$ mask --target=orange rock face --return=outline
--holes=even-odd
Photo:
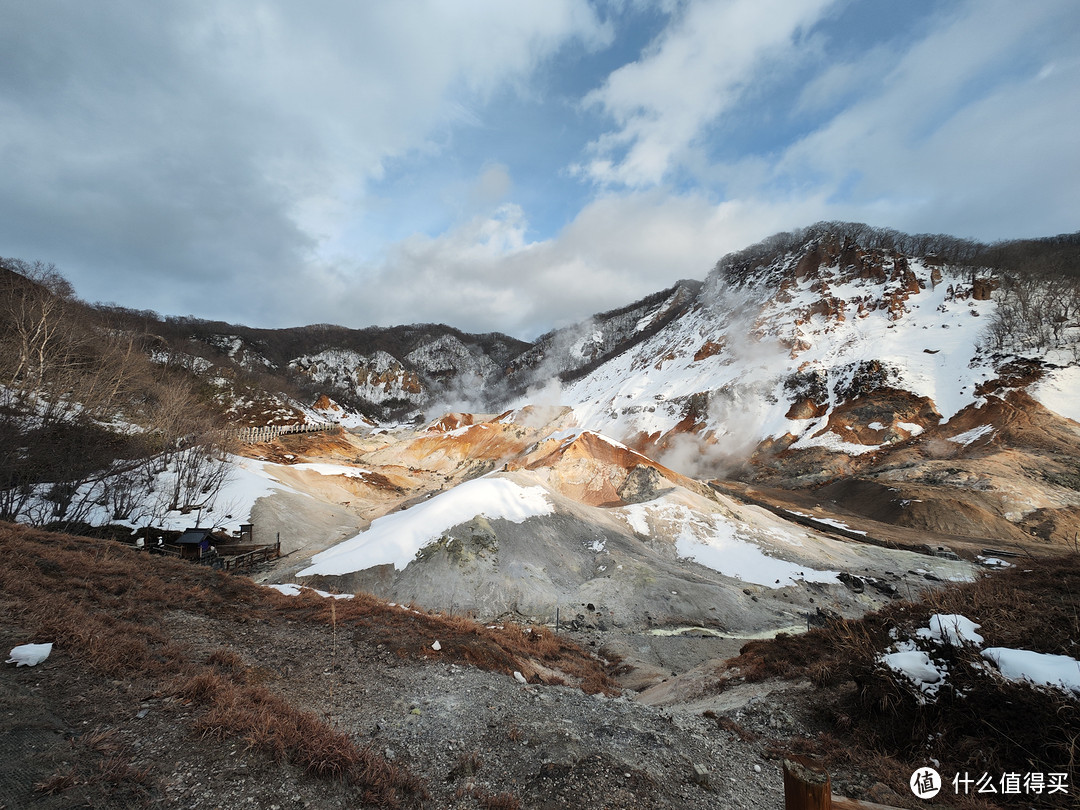
[[[532,453],[507,467],[511,469],[543,470],[547,472],[549,486],[569,497],[592,506],[616,506],[625,504],[618,491],[636,468],[643,467],[655,470],[660,476],[673,482],[686,481],[682,476],[633,450],[591,432],[583,432],[575,437],[564,439],[551,439],[541,443]]]
[[[447,413],[429,426],[428,431],[440,433],[453,431],[465,426],[470,426],[475,424],[475,415],[466,413]]]
[[[724,340],[715,341],[709,340],[698,349],[694,356],[694,361],[699,361],[718,354],[724,350]]]
[[[808,397],[794,401],[786,414],[786,418],[791,419],[804,420],[818,418],[822,416],[828,409],[828,404],[818,404]]]
[[[342,411],[341,407],[328,398],[325,394],[319,396],[313,406],[314,410],[331,411]]]

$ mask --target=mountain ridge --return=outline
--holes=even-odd
[[[852,267],[862,280],[876,279],[896,287],[874,304],[900,313],[906,299],[917,292],[919,282],[900,266],[917,258],[928,271],[922,284],[943,275],[983,277],[986,284],[964,293],[984,301],[992,292],[985,287],[1029,278],[1071,288],[1080,273],[1080,233],[986,244],[939,234],[908,234],[858,223],[826,222],[779,234],[721,258],[703,280],[682,280],[664,290],[525,341],[498,333],[470,334],[444,324],[416,324],[355,329],[327,324],[273,330],[106,307],[102,310],[156,336],[182,364],[219,367],[221,377],[258,375],[258,384],[277,387],[288,398],[314,400],[322,393],[376,420],[416,419],[437,409],[496,411],[537,386],[575,383],[704,305],[723,318],[715,303],[735,289],[759,300],[771,294],[787,295],[798,280],[817,275],[822,266]],[[842,306],[838,297],[822,294],[804,314],[835,316]],[[1014,324],[1001,326],[995,340],[1019,340]],[[1068,309],[1049,318],[1051,326],[1076,316]],[[718,342],[697,347],[704,354],[719,352]],[[1024,312],[1018,322],[1037,320],[1036,313]],[[885,278],[885,265],[896,278]],[[302,408],[293,417],[303,420]]]
[[[561,406],[561,426],[605,435],[664,467],[698,480],[734,478],[759,486],[804,490],[863,475],[875,485],[892,478],[898,501],[919,502],[916,492],[943,464],[974,471],[979,454],[996,458],[1000,503],[991,503],[965,483],[923,518],[923,525],[948,524],[945,501],[975,503],[979,513],[960,534],[983,537],[992,525],[1014,538],[1016,526],[1059,539],[1077,528],[1075,488],[1046,482],[1067,482],[1080,396],[1080,236],[1068,235],[987,246],[946,236],[908,235],[853,223],[823,223],[779,235],[722,258],[703,281],[687,281],[525,343],[501,334],[471,335],[441,324],[352,330],[328,325],[266,330],[78,304],[97,318],[84,333],[130,339],[128,354],[138,348],[172,387],[183,381],[225,427],[331,422],[369,433],[399,424],[421,425],[448,413],[476,414],[523,413],[527,406]],[[488,427],[486,418],[468,416],[468,436],[453,429],[415,444],[407,466],[417,467],[427,446],[455,462],[432,475],[453,475],[455,481],[489,472],[514,458],[502,444],[479,456],[471,443]],[[1040,479],[1028,482],[1009,453],[1023,458]],[[1024,492],[1034,508],[1022,507],[1012,491]]]

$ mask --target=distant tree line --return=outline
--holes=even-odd
[[[315,380],[288,365],[295,358],[315,355],[326,350],[348,350],[369,357],[381,351],[395,358],[406,370],[418,373],[423,379],[431,376],[407,359],[414,351],[443,336],[450,336],[472,350],[489,358],[500,368],[505,368],[532,344],[500,333],[469,334],[444,324],[420,324],[356,329],[330,324],[320,324],[280,329],[263,329],[187,316],[161,316],[155,312],[129,309],[112,305],[99,306],[132,327],[151,331],[161,339],[161,350],[174,353],[178,359],[199,357],[227,371],[237,392],[275,391],[297,401],[311,402],[320,394],[328,394],[341,404],[372,418],[394,418],[416,410],[415,403],[404,400],[367,401],[353,389]],[[220,341],[225,336],[239,338],[244,348],[232,357]],[[440,382],[437,376],[426,380],[437,396]],[[272,365],[262,365],[263,358]]]
[[[824,221],[799,229],[778,233],[744,249],[726,255],[717,262],[715,271],[740,281],[756,269],[770,265],[791,252],[804,248],[813,241],[833,237],[866,250],[891,251],[908,256],[935,256],[948,264],[969,266],[987,246],[975,241],[942,234],[906,234],[893,229],[876,227],[861,223]]]

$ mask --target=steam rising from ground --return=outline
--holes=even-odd
[[[707,311],[718,321],[713,334],[722,334],[724,339],[724,356],[730,366],[743,370],[739,378],[709,392],[705,418],[708,428],[699,433],[683,433],[672,436],[656,460],[676,471],[693,478],[715,478],[729,475],[745,465],[762,439],[765,425],[773,416],[778,405],[775,393],[779,379],[786,371],[790,360],[788,351],[774,334],[766,331],[767,326],[758,322],[762,302],[755,299],[749,291],[735,289],[721,282],[716,282],[707,290]]]
[[[485,389],[483,380],[479,375],[475,375],[472,386],[464,376],[454,379],[454,384],[441,391],[438,398],[424,409],[424,422],[429,423],[448,413],[487,413],[493,406],[493,402],[497,401],[490,389]]]
[[[705,381],[704,406],[698,405],[697,421],[706,424],[700,432],[675,434],[662,439],[655,460],[676,471],[693,478],[727,477],[745,465],[784,404],[777,401],[777,386],[790,367],[789,351],[768,326],[758,321],[769,290],[736,288],[715,277],[704,289],[702,303],[708,316],[707,335],[723,344],[721,371],[715,381]],[[589,320],[537,341],[534,368],[520,370],[519,386],[532,382],[526,393],[508,401],[501,407],[522,409],[515,419],[528,428],[541,428],[559,416],[558,409],[567,404],[560,374],[568,368],[579,367],[606,349],[603,326]],[[496,392],[478,385],[470,390],[463,386],[428,410],[429,420],[449,411],[490,412]],[[638,429],[631,419],[618,428],[612,438],[632,444]],[[579,426],[610,432],[613,426],[602,418],[600,424]],[[642,402],[620,402],[622,408],[640,408]]]
[[[550,407],[561,406],[563,402],[563,387],[558,377],[552,377],[546,381],[530,388],[523,398],[525,402],[532,405]]]
[[[768,401],[768,393],[773,389],[772,385],[759,384],[750,386],[732,386],[713,392],[710,398],[707,414],[707,423],[713,428],[702,433],[682,433],[673,435],[656,461],[688,477],[700,479],[725,477],[744,466],[762,438],[761,432],[770,408],[775,403]]]

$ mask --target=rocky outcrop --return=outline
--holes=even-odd
[[[639,503],[652,500],[659,496],[663,490],[671,488],[671,483],[665,479],[655,467],[639,464],[632,469],[617,491],[620,499],[627,504]]]

